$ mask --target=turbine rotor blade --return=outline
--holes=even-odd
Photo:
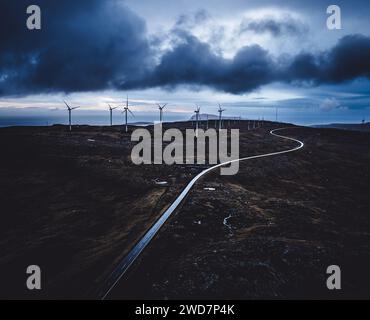
[[[70,109],[70,107],[66,102],[65,100],[64,102],[68,109]]]
[[[130,111],[132,110],[128,109],[126,110],[129,111],[132,116],[135,117],[135,115]]]

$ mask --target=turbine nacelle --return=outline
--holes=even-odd
[[[70,111],[80,108],[80,106],[72,107],[65,102],[67,101],[64,101],[65,104],[68,110]]]
[[[162,111],[167,105],[167,103],[161,106],[161,105],[157,103],[157,105],[160,111],[161,110]]]
[[[134,117],[135,117],[131,110],[130,111],[129,107],[125,106],[123,111],[121,112],[123,113],[127,113],[128,112]]]
[[[110,112],[111,111],[112,111],[118,108],[118,107],[119,106],[113,107],[109,104],[108,104]]]
[[[218,104],[219,107],[218,112],[221,113],[225,111],[227,109],[222,109],[221,104]]]

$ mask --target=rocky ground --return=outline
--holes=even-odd
[[[295,153],[243,162],[237,175],[220,177],[216,171],[199,182],[178,211],[168,221],[158,235],[113,292],[111,298],[274,298],[369,297],[370,237],[370,168],[370,134],[329,129],[295,128],[284,131],[288,135],[303,140],[306,147]],[[1,203],[0,224],[0,297],[43,298],[92,298],[109,273],[192,177],[204,167],[155,165],[136,166],[131,163],[130,154],[133,145],[128,134],[122,134],[122,127],[75,127],[72,133],[68,133],[65,126],[39,128],[5,128],[0,130],[0,199]],[[247,123],[233,124],[241,127],[240,152],[242,157],[289,148],[296,144],[268,135],[273,124],[247,132]],[[31,264],[39,264],[43,273],[43,290],[36,293],[25,290],[26,267]],[[342,269],[342,291],[334,293],[326,289],[326,266],[337,263]],[[156,185],[156,181],[169,181],[166,187]],[[189,124],[177,123],[183,129]]]

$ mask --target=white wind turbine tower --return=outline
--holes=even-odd
[[[219,108],[218,110],[219,114],[219,131],[222,127],[222,112],[226,110],[227,109],[222,109],[220,104],[218,104]]]
[[[74,110],[78,108],[80,108],[80,106],[74,107],[70,107],[66,102],[65,100],[64,102],[67,107],[69,116],[69,131],[72,131],[72,119],[71,115],[73,109]]]
[[[276,105],[275,114],[275,122],[278,122],[278,108]]]
[[[197,104],[196,106],[196,110],[194,111],[196,116],[196,136],[198,136],[198,122],[199,118],[200,108]]]
[[[161,106],[160,104],[157,104],[158,107],[160,112],[160,123],[162,123],[163,117],[163,109],[166,107],[167,103]]]
[[[113,124],[113,119],[112,114],[113,110],[117,109],[119,107],[111,107],[110,103],[109,105],[108,103],[110,114],[110,126],[114,125]]]
[[[126,106],[124,107],[124,111],[123,109],[122,113],[125,113],[125,132],[128,132],[127,117],[128,119],[128,113],[129,111],[131,115],[134,116],[134,115],[129,108],[128,100],[128,96],[127,95]]]

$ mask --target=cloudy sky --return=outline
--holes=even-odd
[[[83,106],[75,117],[94,116],[96,121],[107,110],[107,103],[121,104],[128,93],[137,121],[155,119],[158,115],[153,103],[168,102],[167,120],[186,119],[191,115],[195,103],[200,104],[204,113],[215,113],[217,103],[223,103],[228,115],[275,119],[275,107],[279,107],[280,120],[305,124],[331,122],[360,122],[364,117],[370,120],[370,5],[364,0],[339,1],[241,0],[68,0],[61,1],[51,0],[2,0],[0,6],[2,17],[0,24],[0,120],[11,117],[38,117],[44,121],[56,121],[56,114],[64,122],[63,98],[73,105]],[[31,4],[39,4],[42,15],[42,29],[30,31],[26,27],[26,7]],[[342,8],[342,30],[329,30],[326,25],[327,16],[326,9],[332,3]]]

